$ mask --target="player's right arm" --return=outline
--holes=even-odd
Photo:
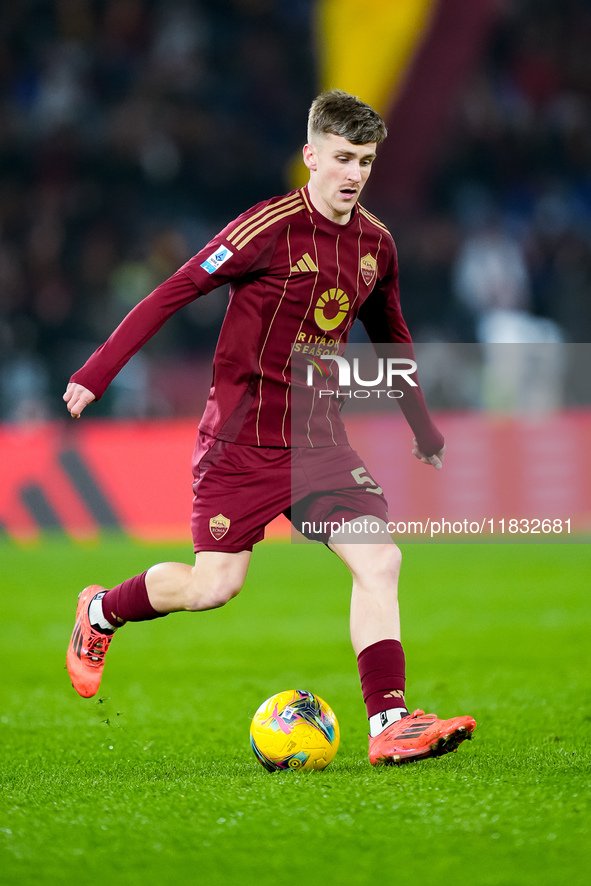
[[[161,327],[171,315],[200,296],[248,272],[261,270],[272,253],[271,233],[262,250],[258,238],[248,237],[246,249],[236,245],[228,239],[244,229],[252,213],[257,220],[259,207],[254,207],[233,222],[174,274],[134,307],[105,342],[92,354],[83,367],[73,374],[70,380],[74,392],[86,391],[81,400],[75,400],[69,386],[64,397],[72,415],[78,415],[92,399],[99,400],[113,379],[128,361]]]
[[[79,418],[84,408],[96,399],[95,395],[89,390],[82,385],[70,382],[67,387],[65,394],[64,392],[63,398],[67,405],[68,410],[73,418]]]
[[[81,386],[93,394],[95,399],[99,400],[113,379],[134,354],[155,334],[173,313],[196,298],[201,294],[194,283],[186,274],[179,270],[134,307],[118,326],[106,342],[95,351],[80,370],[72,375],[70,383]]]

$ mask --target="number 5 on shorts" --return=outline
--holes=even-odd
[[[366,467],[359,467],[351,471],[351,475],[358,485],[368,485],[367,491],[377,494],[382,494],[383,491],[381,487],[375,483],[375,482],[367,472]]]

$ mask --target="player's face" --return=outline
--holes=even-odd
[[[304,161],[310,172],[309,192],[314,207],[326,217],[340,224],[345,224],[349,221],[352,210],[370,174],[372,163],[376,155],[376,143],[356,145],[341,136],[330,133],[318,137],[313,144],[306,144],[303,151]]]

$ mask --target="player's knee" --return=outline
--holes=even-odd
[[[190,611],[200,611],[221,608],[239,594],[243,583],[240,577],[229,575],[219,575],[211,578],[207,581],[200,580],[191,586],[185,608]]]
[[[392,582],[396,585],[400,571],[402,555],[400,550],[396,544],[385,544],[383,545],[372,545],[372,555],[368,560],[366,567],[366,576],[377,584],[382,584],[384,581],[388,583]]]

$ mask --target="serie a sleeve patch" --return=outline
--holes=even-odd
[[[214,251],[200,266],[207,272],[210,274],[214,273],[233,253],[230,249],[222,245],[218,250]]]

